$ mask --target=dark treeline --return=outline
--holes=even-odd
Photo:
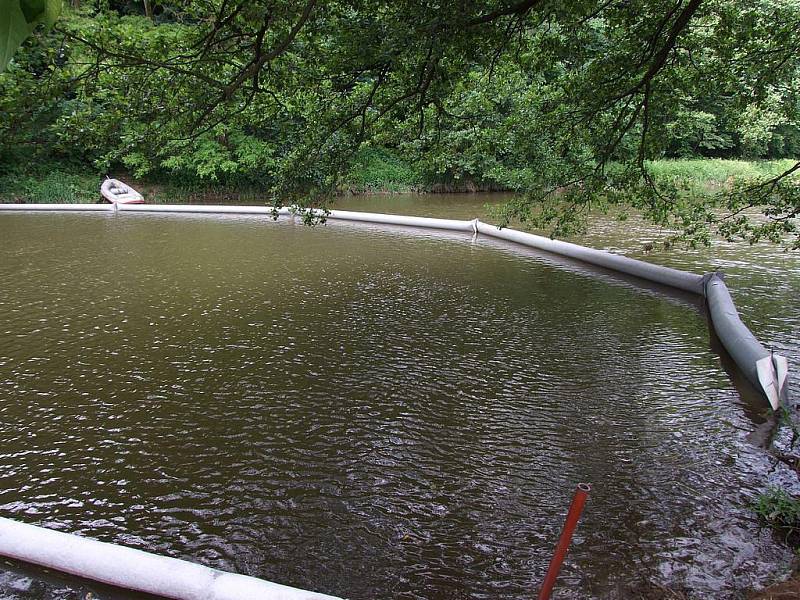
[[[73,2],[52,30],[29,39],[0,78],[0,169],[7,174],[58,163],[89,166],[100,172],[124,170],[139,178],[225,186],[259,186],[277,202],[323,203],[354,169],[377,162],[414,171],[414,176],[429,183],[468,182],[478,188],[516,190],[525,194],[507,207],[500,218],[525,220],[561,233],[596,202],[633,204],[650,218],[701,241],[711,231],[752,240],[795,236],[799,195],[791,171],[729,188],[724,196],[703,200],[659,178],[648,162],[666,157],[791,158],[800,156],[798,51],[800,8],[787,0],[657,0],[552,2],[544,0],[473,2],[277,1]],[[742,218],[750,206],[765,206],[766,222]]]

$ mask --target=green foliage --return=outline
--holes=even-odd
[[[183,187],[259,188],[270,202],[320,206],[334,191],[512,189],[522,197],[498,213],[503,222],[520,221],[562,235],[575,228],[594,205],[634,207],[661,225],[678,229],[689,242],[702,243],[718,232],[732,239],[797,241],[795,188],[763,179],[782,175],[768,166],[734,163],[740,158],[795,159],[800,155],[800,68],[794,40],[800,24],[800,6],[775,0],[688,0],[670,5],[650,0],[616,3],[585,1],[563,4],[502,0],[486,2],[388,3],[366,0],[247,2],[160,2],[157,17],[144,17],[141,3],[87,3],[60,19],[55,30],[24,46],[0,78],[0,134],[6,148],[23,149],[28,161],[77,161],[100,172],[124,170],[153,182],[174,181]],[[660,161],[711,157],[716,161],[679,165]],[[759,192],[748,196],[745,185],[758,185]],[[757,178],[759,185],[733,182]]]
[[[797,542],[800,535],[800,499],[794,497],[782,488],[773,487],[758,496],[752,507],[761,521],[783,535],[785,540]]]
[[[61,11],[62,0],[0,0],[0,72],[4,71],[17,50],[30,35],[38,24],[42,23],[48,29],[55,23]]]
[[[99,188],[102,177],[96,173],[68,170],[64,171],[64,165],[54,164],[44,164],[32,172],[23,173],[17,172],[0,174],[0,201],[5,202],[40,203],[96,203],[100,198]]]
[[[717,159],[687,159],[683,160],[667,160],[651,161],[647,163],[647,169],[658,180],[676,183],[684,183],[693,185],[700,189],[710,186],[719,187],[732,184],[735,179],[753,179],[777,176],[792,167],[795,161],[787,159],[770,161],[756,161]]]
[[[695,157],[717,153],[734,147],[733,132],[725,130],[720,124],[717,115],[700,110],[687,109],[678,113],[672,121],[666,124],[665,128],[670,140],[669,154],[680,157]]]
[[[238,132],[229,135],[213,136],[203,136],[189,144],[175,143],[170,146],[169,155],[160,162],[160,167],[165,168],[183,180],[197,179],[206,182],[222,182],[235,183],[242,180],[257,182],[260,177],[270,180],[275,167],[274,146],[268,141]],[[132,161],[133,154],[123,158],[123,163],[129,168],[134,168],[137,176],[145,175],[150,168],[144,157],[139,155]],[[142,162],[145,166],[136,169]]]
[[[360,193],[368,192],[406,192],[422,189],[422,179],[420,173],[408,162],[399,157],[396,153],[383,148],[366,147],[359,150],[354,159],[351,169],[344,182],[344,186],[348,191]]]
[[[765,100],[758,103],[748,104],[741,113],[737,129],[740,136],[742,152],[744,156],[761,157],[767,154],[773,139],[774,132],[779,126],[784,125],[784,118],[781,112],[781,96],[774,90],[770,90]]]

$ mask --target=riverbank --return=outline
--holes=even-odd
[[[52,162],[34,167],[18,167],[0,172],[0,203],[92,203],[99,199],[99,182],[107,175],[124,179],[142,192],[149,203],[207,203],[262,204],[269,193],[266,188],[245,184],[220,184],[212,182],[177,180],[166,177],[138,178],[122,172],[103,173],[88,166],[69,163]],[[431,194],[514,191],[494,182],[477,180],[467,177],[457,179],[444,177],[436,179],[426,176],[400,157],[388,152],[367,152],[359,157],[339,188],[339,194],[346,195],[426,193]],[[782,173],[795,163],[791,159],[759,161],[709,159],[670,159],[649,163],[653,174],[660,179],[711,192],[718,191],[731,184],[734,179],[772,176]]]

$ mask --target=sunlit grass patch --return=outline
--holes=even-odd
[[[665,159],[647,163],[647,168],[657,179],[692,185],[714,187],[722,187],[731,183],[735,179],[751,179],[776,176],[786,171],[797,162],[791,159],[747,161],[743,160],[711,159]]]

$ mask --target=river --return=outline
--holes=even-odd
[[[480,236],[336,223],[314,228],[252,216],[64,214],[0,214],[0,515],[349,598],[530,598],[544,575],[575,483],[588,480],[594,488],[557,587],[560,598],[625,598],[670,588],[698,598],[735,598],[786,573],[793,552],[760,527],[746,503],[772,483],[796,486],[796,476],[761,449],[767,404],[730,377],[710,335],[703,305],[691,296]],[[789,357],[793,390],[800,381],[800,259],[771,246],[750,247],[718,243],[700,250],[643,251],[643,245],[658,234],[644,223],[599,217],[580,242],[696,272],[722,268],[744,320],[762,342]],[[340,199],[336,208],[459,218],[481,217],[496,195],[359,197]],[[90,589],[99,598],[127,597],[99,586],[6,562],[1,565],[0,592],[8,598],[71,598]]]

